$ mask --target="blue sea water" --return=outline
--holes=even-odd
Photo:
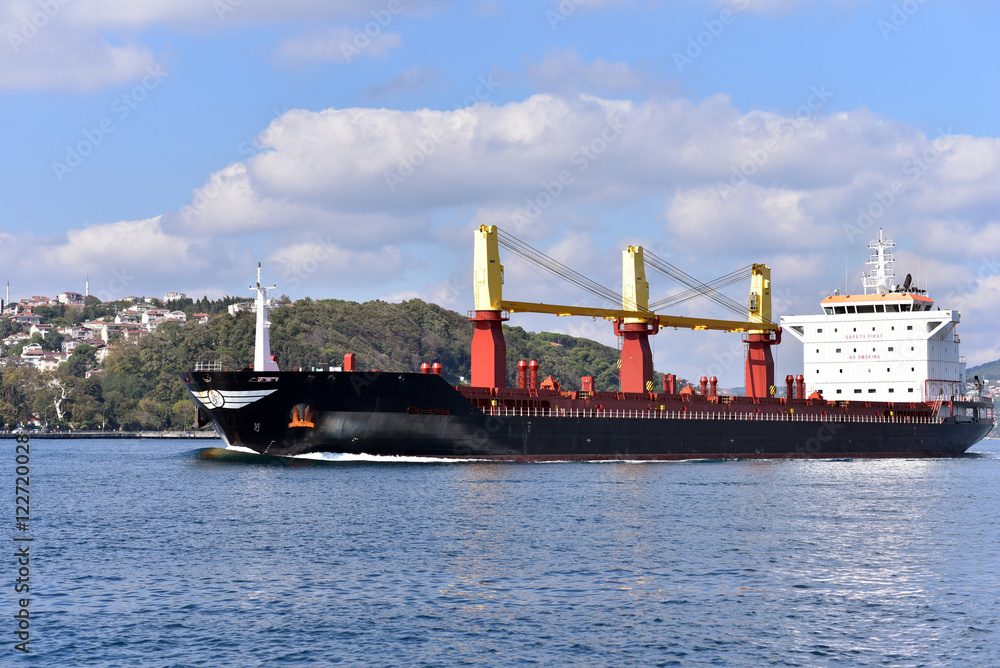
[[[377,666],[526,665],[641,666],[1000,666],[1000,441],[985,441],[959,459],[538,464],[288,460],[209,449],[203,441],[32,441],[31,445],[31,522],[28,534],[8,530],[8,537],[31,535],[30,655],[15,651],[16,565],[10,556],[0,561],[4,577],[0,664],[50,666]],[[14,490],[14,441],[4,441],[2,472],[6,489]]]

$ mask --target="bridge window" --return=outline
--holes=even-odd
[[[835,309],[835,313],[838,314],[845,314],[846,310],[844,306],[836,306]]]
[[[880,304],[876,305],[875,304],[875,308],[876,312],[880,313],[884,313],[885,309],[884,305]]]
[[[855,308],[857,308],[857,313],[874,313],[874,305],[859,305]]]
[[[833,307],[824,307],[824,310],[827,315],[830,315],[834,313]]]

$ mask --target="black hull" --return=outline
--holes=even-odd
[[[945,457],[960,455],[990,432],[994,420],[983,417],[948,417],[935,422],[859,421],[850,415],[835,417],[801,410],[787,417],[740,419],[739,415],[670,417],[671,413],[642,413],[643,417],[520,415],[491,415],[438,376],[423,374],[308,372],[196,372],[182,376],[203,417],[229,445],[246,447],[262,454],[287,456],[320,452],[451,459],[483,459],[525,461],[568,460],[648,460],[775,458]]]

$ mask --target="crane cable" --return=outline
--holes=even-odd
[[[749,277],[751,266],[747,266],[736,270],[716,279],[709,284],[703,283],[681,269],[661,258],[654,253],[646,250],[645,255],[647,263],[655,270],[665,276],[690,288],[685,292],[662,301],[672,306],[689,300],[698,296],[706,296],[717,304],[738,315],[745,316],[745,307],[729,297],[718,292],[718,288],[724,288]]]
[[[554,274],[559,277],[595,296],[616,306],[620,306],[622,301],[622,295],[588,278],[520,240],[512,235],[498,228],[498,241],[501,246],[517,255],[526,261]]]

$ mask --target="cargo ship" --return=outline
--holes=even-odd
[[[632,246],[624,251],[621,310],[505,301],[498,237],[505,248],[524,254],[535,250],[487,225],[475,231],[473,338],[471,384],[455,386],[445,381],[440,364],[423,364],[419,372],[356,371],[354,354],[346,353],[343,366],[328,370],[280,370],[269,350],[268,289],[257,279],[255,360],[252,367],[235,372],[198,364],[181,378],[198,408],[198,426],[211,425],[227,444],[277,456],[328,453],[447,459],[531,461],[786,458],[945,457],[961,455],[992,430],[995,416],[992,399],[982,396],[982,383],[966,383],[964,358],[959,355],[958,311],[931,310],[933,302],[907,279],[902,286],[894,284],[892,242],[880,236],[870,244],[872,271],[864,275],[862,294],[827,296],[817,315],[771,318],[770,269],[764,265],[752,264],[745,322],[660,315],[649,308],[644,249]],[[508,387],[503,324],[514,312],[530,312],[606,318],[621,341],[619,391],[597,391],[593,377],[582,377],[579,389],[566,389],[550,376],[540,383],[538,362],[519,361],[513,387]],[[701,377],[697,387],[682,385],[672,373],[655,379],[649,338],[666,326],[739,332],[745,344],[745,396],[719,395],[716,378]],[[783,393],[776,388],[771,347],[780,343],[783,331],[804,342],[804,373],[784,378]],[[692,283],[693,291],[716,295],[711,285]]]

